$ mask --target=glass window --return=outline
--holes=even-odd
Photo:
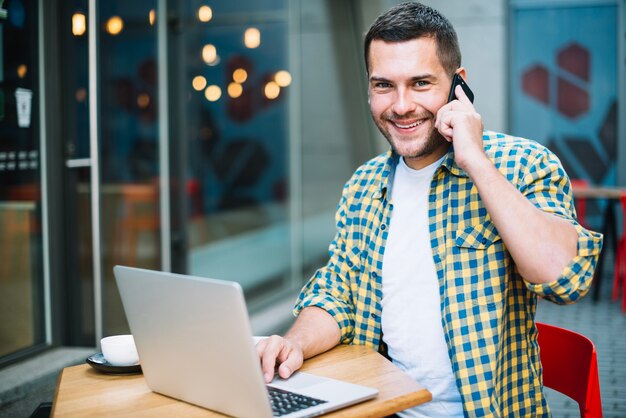
[[[269,1],[213,2],[210,6],[202,2],[188,1],[182,20],[183,87],[179,92],[183,106],[184,132],[181,139],[186,143],[185,183],[188,199],[187,231],[188,241],[188,271],[192,274],[239,281],[248,295],[284,287],[291,275],[290,228],[289,224],[288,99],[293,78],[288,63],[288,1]]]
[[[0,261],[0,358],[8,359],[15,354],[45,342],[42,253],[41,180],[40,162],[41,152],[38,115],[39,111],[37,1],[18,1],[0,2]]]

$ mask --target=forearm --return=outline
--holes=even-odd
[[[339,344],[341,335],[339,327],[336,321],[329,313],[322,309],[317,307],[306,307],[301,311],[292,327],[284,336],[301,347],[305,359],[326,351]]]
[[[558,279],[566,266],[576,256],[578,236],[574,227],[565,220],[537,208],[506,179],[485,156],[484,161],[478,161],[467,169],[496,228],[512,257],[522,277],[531,283],[545,283]]]

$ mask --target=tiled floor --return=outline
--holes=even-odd
[[[66,347],[53,349],[31,359],[12,365],[0,370],[0,417],[13,418],[28,417],[40,403],[52,401],[54,394],[59,372],[63,367],[84,363],[86,357],[95,352],[95,348]]]
[[[591,294],[576,304],[564,306],[555,305],[549,302],[540,301],[537,314],[537,320],[576,331],[590,338],[596,346],[598,361],[604,418],[626,418],[626,313],[621,311],[619,302],[611,303],[610,298],[611,278],[605,276],[600,297],[598,302],[593,301]],[[567,418],[580,416],[577,404],[568,398],[554,391],[547,390],[546,395],[551,406],[555,418]]]

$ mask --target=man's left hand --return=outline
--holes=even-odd
[[[445,139],[453,143],[455,159],[456,163],[463,169],[469,173],[472,164],[482,164],[486,158],[484,151],[482,138],[483,130],[483,125],[481,115],[477,113],[472,103],[466,95],[461,86],[457,86],[455,92],[457,99],[450,102],[440,108],[436,116],[435,126]]]

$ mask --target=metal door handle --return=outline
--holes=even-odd
[[[81,158],[79,159],[70,159],[66,161],[66,167],[71,168],[91,167],[91,158]]]

